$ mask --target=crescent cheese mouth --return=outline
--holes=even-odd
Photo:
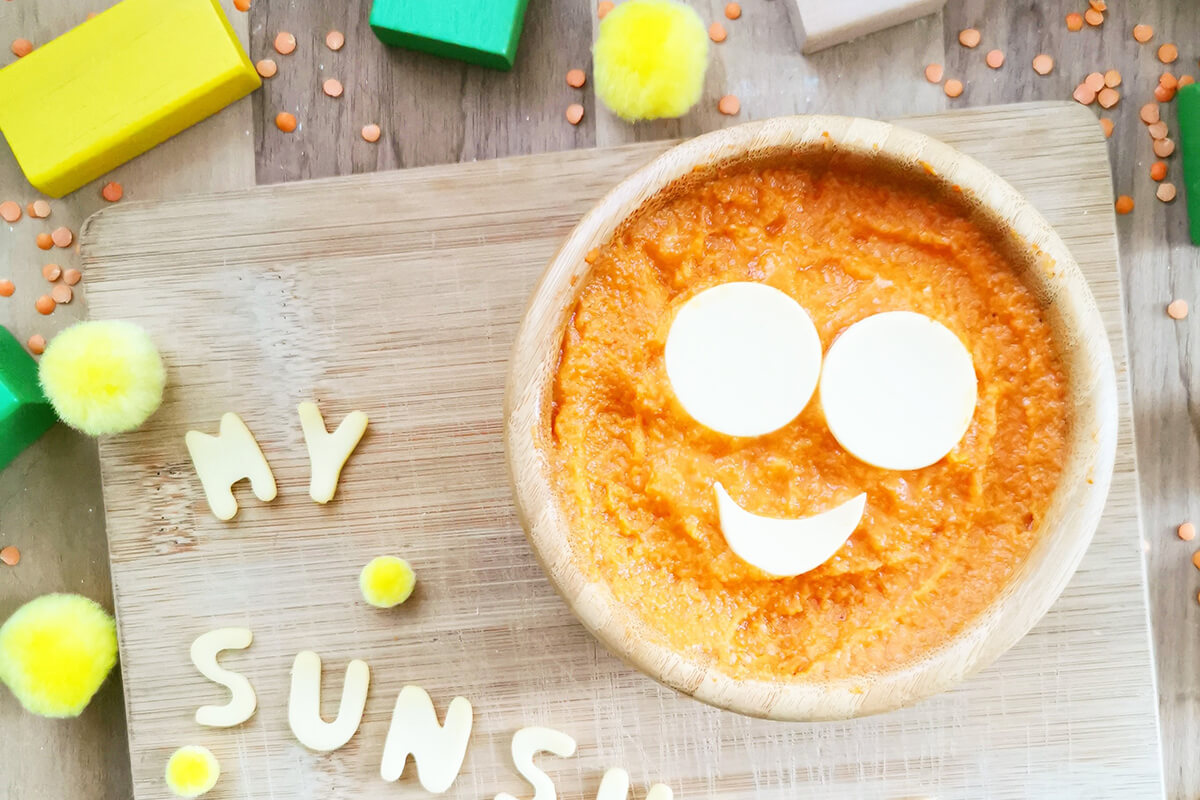
[[[805,573],[823,564],[841,548],[856,529],[864,514],[867,495],[862,493],[829,510],[807,517],[792,519],[782,519],[759,516],[739,507],[720,483],[715,483],[721,530],[728,545],[740,559],[775,577],[791,577]]]

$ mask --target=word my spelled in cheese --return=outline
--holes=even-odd
[[[238,505],[231,486],[243,479],[249,479],[253,493],[261,502],[269,502],[276,497],[276,485],[273,473],[254,436],[238,415],[227,412],[221,419],[218,436],[214,436],[195,430],[186,432],[185,442],[213,514],[222,521],[229,521],[237,514]],[[310,462],[311,476],[309,493],[313,501],[324,505],[333,498],[343,466],[360,441],[368,425],[368,416],[360,411],[351,411],[332,434],[326,430],[324,419],[315,403],[305,402],[299,405],[298,412]]]
[[[396,782],[402,775],[410,755],[414,761],[419,783],[429,793],[444,794],[458,777],[466,754],[473,723],[473,709],[467,698],[454,697],[442,723],[426,690],[412,685],[403,687],[396,700],[383,751],[380,772],[384,781]],[[363,660],[353,660],[347,665],[336,719],[327,723],[321,716],[321,659],[314,651],[301,651],[293,660],[288,707],[288,725],[298,741],[310,749],[321,752],[335,751],[350,741],[362,721],[370,680],[370,668]],[[196,723],[211,727],[232,727],[252,717],[258,700],[246,676],[218,665],[217,658],[222,651],[248,649],[254,637],[247,628],[223,628],[204,633],[194,641],[190,651],[193,663],[203,676],[229,690],[232,697],[224,706],[201,706],[195,714]],[[577,743],[565,733],[546,727],[528,727],[514,732],[511,749],[515,769],[534,791],[531,800],[557,800],[555,784],[548,774],[533,763],[536,755],[546,752],[563,758],[574,756]],[[630,780],[626,770],[614,767],[604,774],[595,800],[627,800]],[[657,783],[651,787],[644,800],[674,800],[671,788]],[[520,800],[510,794],[498,793],[494,800]]]

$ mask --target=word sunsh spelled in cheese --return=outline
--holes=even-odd
[[[447,793],[462,770],[474,722],[473,706],[465,697],[453,697],[441,722],[430,695],[419,686],[407,685],[398,693],[383,749],[379,774],[389,784],[401,779],[411,756],[420,786],[429,794]],[[321,660],[317,652],[306,650],[297,654],[292,664],[288,706],[288,725],[297,741],[316,752],[332,752],[348,744],[361,724],[371,679],[369,666],[358,658],[348,662],[335,721],[327,723],[321,716]],[[223,707],[205,706],[196,711],[196,722],[207,727],[227,727],[248,720],[255,710],[255,693],[249,680],[240,673],[216,666],[216,655],[224,649],[246,649],[254,637],[248,628],[222,628],[198,636],[191,648],[192,659],[202,675],[233,692],[230,703]],[[516,771],[534,789],[533,800],[555,800],[557,794],[553,779],[534,763],[534,755],[545,751],[564,758],[575,755],[575,740],[555,729],[534,726],[515,731],[510,747]],[[604,774],[596,800],[626,800],[629,786],[628,772],[615,767]],[[654,784],[645,800],[673,800],[673,791],[663,784]],[[518,800],[503,791],[494,800]],[[214,759],[213,784],[217,779]]]

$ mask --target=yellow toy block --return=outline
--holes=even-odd
[[[216,0],[125,0],[0,71],[0,129],[30,183],[47,195],[60,198],[257,89],[262,83]]]

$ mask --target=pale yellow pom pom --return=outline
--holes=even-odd
[[[176,796],[184,798],[195,798],[206,793],[214,787],[220,775],[219,762],[211,751],[204,747],[192,745],[181,747],[172,754],[166,766],[165,779],[168,787]]]
[[[594,77],[597,96],[617,115],[629,121],[679,117],[686,113],[701,97],[708,57],[708,36],[703,22],[692,8],[675,0],[625,0],[602,18],[594,48]]]
[[[158,352],[148,334],[139,326],[123,321],[80,322],[58,334],[47,347],[39,365],[39,378],[44,392],[60,419],[68,425],[89,435],[97,436],[130,431],[140,426],[160,406],[165,382],[165,370]]]
[[[405,602],[414,590],[416,575],[406,560],[390,556],[382,556],[374,559],[365,566],[360,574],[360,589],[365,600],[370,604],[379,608],[390,608]]]
[[[110,672],[117,660],[117,638],[114,619],[95,602],[82,596],[69,594],[49,594],[35,599],[20,607],[0,628],[0,678],[28,711],[46,717],[76,717],[82,712]]]

